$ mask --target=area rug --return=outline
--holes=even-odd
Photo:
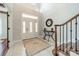
[[[39,38],[34,38],[30,39],[27,39],[23,40],[24,48],[25,46],[26,53],[28,56],[32,56],[40,52],[41,51],[42,51],[47,48],[50,47],[50,44],[47,42]]]

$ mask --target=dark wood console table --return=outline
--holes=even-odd
[[[45,40],[47,35],[49,37],[48,40],[48,42],[50,37],[54,40],[53,36],[55,32],[56,31],[50,30],[43,30],[44,34],[44,38]]]

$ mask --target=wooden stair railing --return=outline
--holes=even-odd
[[[77,31],[77,27],[79,26],[77,25],[78,22],[77,22],[78,19],[77,19],[79,15],[78,13],[78,14],[73,17],[66,22],[62,24],[57,24],[57,25],[55,25],[55,49],[54,49],[54,55],[57,56],[59,55],[59,52],[58,51],[63,51],[64,53],[68,54],[70,50],[72,50],[73,49],[73,45],[72,45],[72,36],[73,34],[72,34],[73,29],[72,29],[72,24],[74,23],[72,21],[75,20],[75,24],[74,25],[75,25],[75,28],[74,29],[75,29],[75,52],[79,51],[77,49],[78,46],[77,46],[77,33],[78,31]],[[70,32],[70,35],[68,36],[68,27],[71,29],[69,31]],[[60,35],[57,34],[58,33],[57,29],[58,30],[58,26],[60,29],[59,29],[60,31],[59,32],[60,32]],[[58,37],[57,36],[60,36],[59,40],[60,40],[58,45]],[[70,27],[67,25],[70,24]],[[67,41],[70,40],[70,43]],[[66,29],[64,29],[65,27]],[[70,38],[68,39],[68,37]],[[61,30],[61,29],[63,29]],[[61,39],[61,38],[63,38]],[[67,39],[65,40],[65,39]],[[66,33],[65,33],[66,32]],[[70,36],[70,37],[69,36]],[[69,43],[69,44],[68,43]]]

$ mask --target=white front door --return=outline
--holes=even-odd
[[[22,18],[22,39],[24,39],[33,38],[38,36],[38,21],[34,19],[28,19],[24,18],[23,20]]]

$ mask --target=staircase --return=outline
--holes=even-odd
[[[55,49],[52,50],[52,53],[56,56],[60,56],[62,54],[66,56],[79,55],[79,37],[78,39],[79,35],[79,14],[76,15],[70,19],[66,22],[62,24],[59,24],[55,25]]]

